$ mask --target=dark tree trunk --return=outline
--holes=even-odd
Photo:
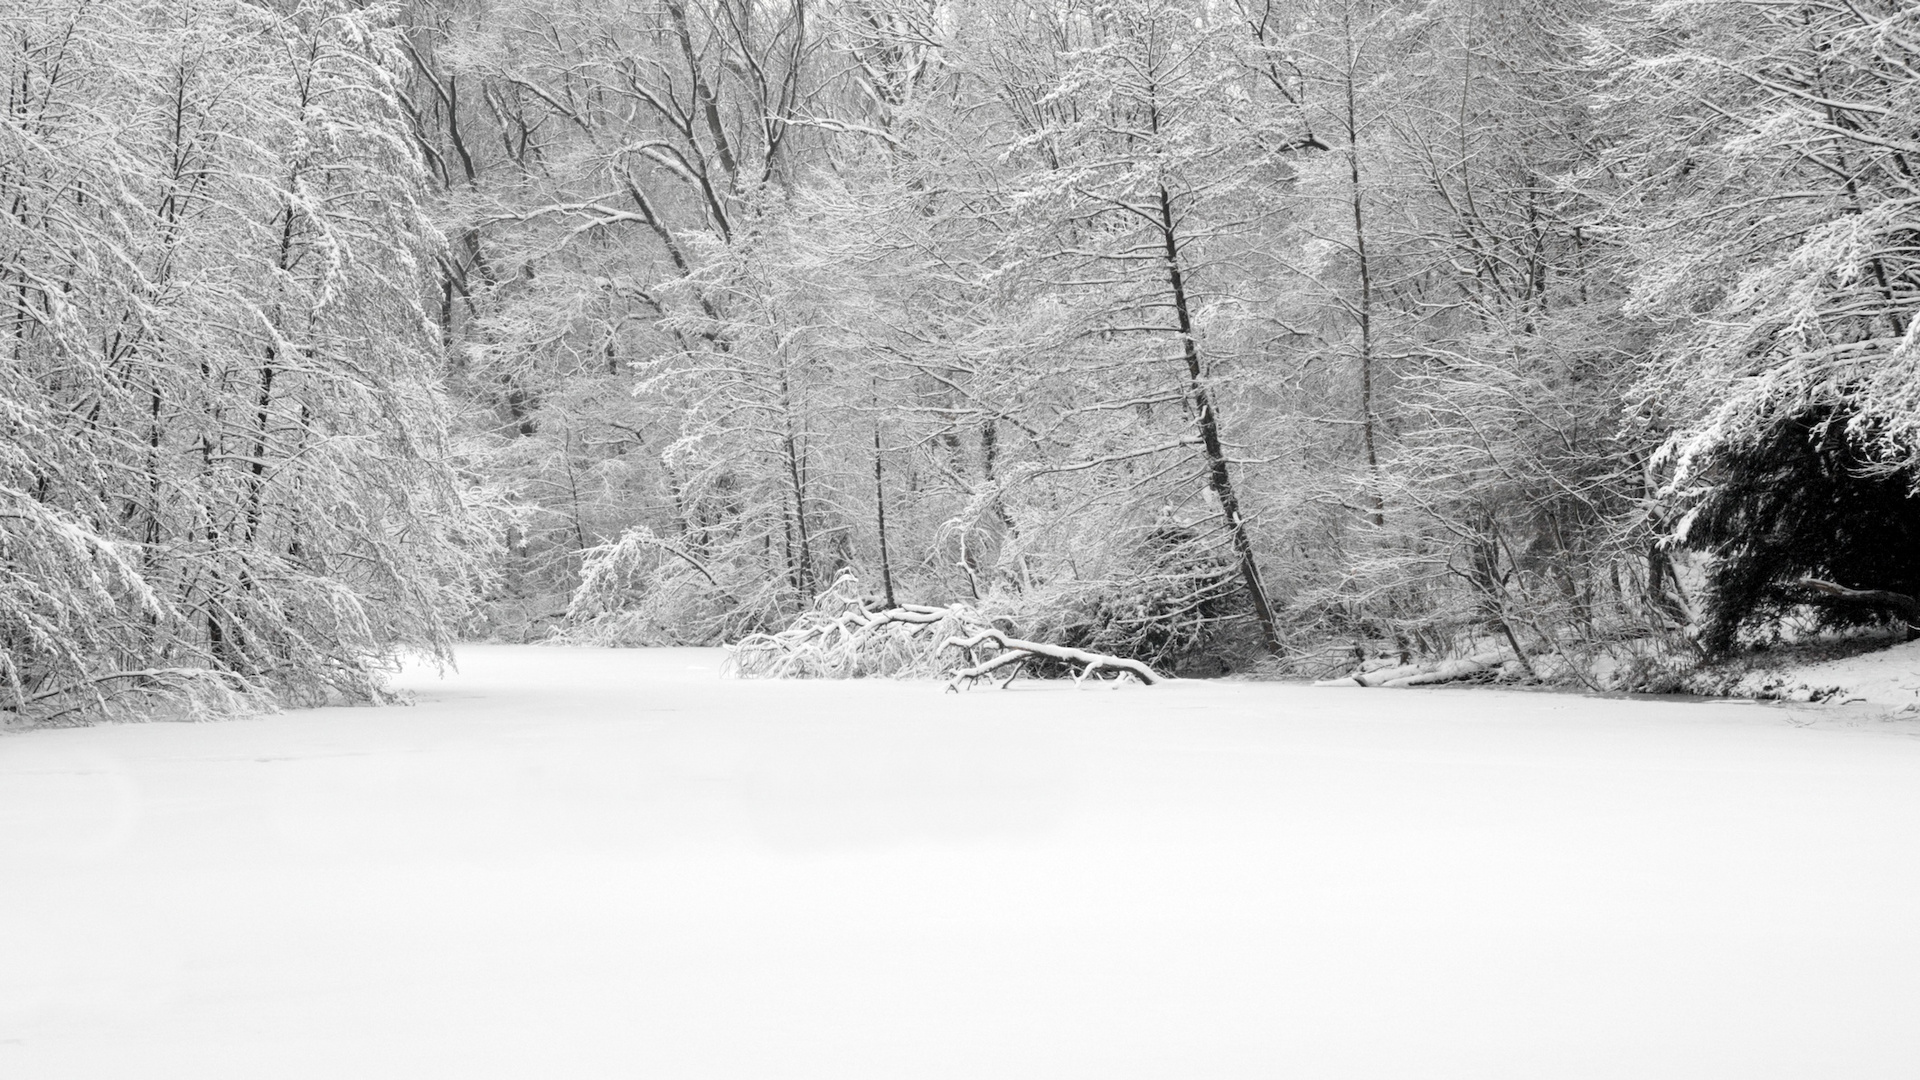
[[[1275,654],[1281,649],[1278,632],[1220,437],[1218,419],[1206,385],[1180,259],[1171,198],[1164,187],[1159,190],[1159,207],[1167,274],[1188,374],[1190,395],[1206,461],[1208,483],[1225,516],[1243,584],[1253,607],[1265,647]]]
[[[885,605],[890,609],[897,607],[890,564],[883,471],[882,447],[880,431],[877,423],[873,431],[873,472],[875,488],[878,541]]]
[[[1891,612],[1904,622],[1907,641],[1920,637],[1920,599],[1908,594],[1888,590],[1856,589],[1819,579],[1807,578],[1787,586],[1785,591],[1790,598],[1803,603],[1875,608]]]

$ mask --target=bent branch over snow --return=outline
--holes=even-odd
[[[1805,578],[1786,587],[1788,597],[1800,602],[1876,608],[1893,612],[1907,624],[1910,638],[1920,627],[1920,598],[1903,593],[1886,590],[1854,589],[1821,579]]]
[[[996,628],[984,628],[967,638],[949,638],[941,648],[956,648],[969,657],[973,650],[991,641],[1003,651],[986,661],[954,672],[947,685],[947,691],[958,691],[964,682],[968,689],[977,680],[1003,667],[1013,668],[1002,685],[1009,684],[1021,665],[1034,656],[1042,656],[1065,663],[1083,665],[1075,681],[1082,681],[1104,669],[1113,669],[1131,675],[1146,685],[1155,685],[1165,679],[1140,661],[1072,648],[1012,638]]]
[[[750,635],[729,646],[727,669],[736,676],[782,678],[943,677],[950,692],[970,687],[980,679],[1000,672],[1002,688],[1010,684],[1030,659],[1043,658],[1078,668],[1075,681],[1083,681],[1103,671],[1116,671],[1151,686],[1167,679],[1139,660],[1011,637],[964,604],[945,607],[905,604],[882,610],[869,609],[852,575],[844,575],[785,630]],[[979,660],[974,651],[991,645],[995,653]]]

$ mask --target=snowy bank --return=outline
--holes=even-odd
[[[1920,713],[1920,640],[1829,660],[1757,668],[1740,677],[1728,690],[1732,695],[1772,700],[1810,701],[1840,704],[1856,702],[1880,706],[1903,713]]]

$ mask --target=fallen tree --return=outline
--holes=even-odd
[[[1072,670],[1076,682],[1099,678],[1105,672],[1153,686],[1167,679],[1139,660],[1014,637],[965,605],[938,606],[907,604],[881,609],[869,605],[852,575],[844,575],[786,630],[748,635],[727,647],[727,673],[741,678],[805,678],[918,677],[946,679],[946,690],[957,692],[991,676],[1004,688],[1037,661],[1051,661]]]
[[[994,645],[999,651],[989,659],[953,672],[947,686],[948,691],[970,688],[973,682],[1003,668],[1008,671],[1002,686],[1008,685],[1025,664],[1036,656],[1082,667],[1075,677],[1076,683],[1096,676],[1102,670],[1113,670],[1151,686],[1165,679],[1143,662],[1078,649],[1012,638],[996,628],[987,627],[964,639],[950,638],[943,643],[943,648],[954,648],[971,658],[974,650],[988,644]]]
[[[1786,586],[1783,591],[1789,599],[1801,603],[1870,609],[1893,615],[1904,622],[1908,641],[1920,635],[1920,599],[1905,593],[1887,590],[1850,588],[1831,581],[1809,577]]]
[[[1484,674],[1508,660],[1512,654],[1495,650],[1467,657],[1413,664],[1381,666],[1362,670],[1351,675],[1315,681],[1314,686],[1358,686],[1398,688],[1445,683]]]

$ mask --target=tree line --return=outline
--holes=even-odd
[[[394,648],[442,652],[461,634],[621,643],[711,643],[785,625],[849,573],[881,604],[967,602],[1010,632],[1201,672],[1261,665],[1303,673],[1353,655],[1448,656],[1496,643],[1525,667],[1593,681],[1731,648],[1814,599],[1829,622],[1881,619],[1861,591],[1920,594],[1916,349],[1920,14],[1896,0],[1696,0],[1652,6],[1615,0],[275,0],[22,0],[0,15],[7,114],[0,132],[0,280],[10,376],[0,396],[0,640],[12,709],[79,708],[118,687],[370,697]]]

